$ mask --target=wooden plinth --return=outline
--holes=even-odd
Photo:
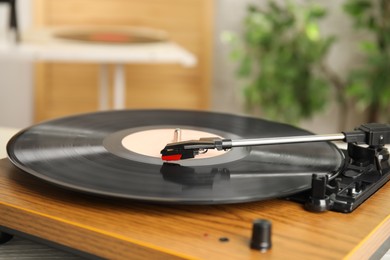
[[[31,176],[15,168],[6,158],[0,161],[0,226],[15,230],[104,258],[115,259],[173,259],[177,258],[206,259],[257,259],[261,257],[265,259],[338,259],[346,257],[354,259],[365,259],[374,254],[390,236],[390,183],[386,185],[361,206],[352,213],[348,214],[329,212],[317,214],[304,211],[300,204],[282,200],[277,200],[229,205],[203,206],[186,206],[156,205],[125,200],[118,200],[97,197],[65,190]],[[263,253],[249,248],[252,224],[254,219],[269,219],[272,223],[272,249]],[[219,238],[228,238],[223,243]]]

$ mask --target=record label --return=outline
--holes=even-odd
[[[201,138],[223,138],[214,134],[203,131],[184,128],[170,128],[168,129],[157,129],[147,130],[136,132],[124,137],[122,140],[122,145],[130,151],[143,155],[157,158],[161,158],[160,150],[164,148],[166,144],[176,142],[186,141],[193,140],[198,140]],[[227,152],[228,151],[219,151],[214,149],[206,152],[207,153],[200,154],[193,159],[201,159],[219,156]]]

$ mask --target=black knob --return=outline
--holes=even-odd
[[[252,235],[250,246],[253,249],[257,249],[263,251],[270,249],[272,245],[271,240],[271,226],[272,228],[271,222],[267,220],[260,219],[253,222]]]
[[[304,206],[305,209],[312,212],[322,212],[326,211],[330,209],[330,200],[329,196],[326,195],[326,191],[328,180],[328,176],[326,175],[313,174],[312,176],[312,180],[311,195],[306,202]]]

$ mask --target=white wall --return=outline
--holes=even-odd
[[[0,47],[0,126],[23,128],[32,124],[33,104],[32,66],[28,62],[10,57],[10,52],[4,53],[5,38],[8,36],[6,32],[8,21],[8,13],[9,9],[7,5],[1,3],[0,8],[0,44],[3,48]],[[17,8],[18,8],[19,24],[21,31],[23,31],[30,27],[31,21],[31,4],[30,0],[19,0]]]
[[[246,13],[246,6],[250,3],[256,2],[252,0],[217,0],[215,3],[215,20],[214,47],[213,45],[214,52],[213,61],[214,59],[213,74],[213,88],[212,109],[218,111],[236,113],[243,113],[241,92],[234,76],[236,67],[236,65],[228,58],[230,50],[229,46],[221,43],[220,35],[224,31],[230,31],[240,33],[242,21]]]

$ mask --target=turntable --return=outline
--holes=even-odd
[[[389,126],[380,124],[366,124],[353,131],[334,135],[318,136],[292,126],[253,118],[218,113],[166,110],[133,110],[105,112],[74,116],[45,122],[21,131],[11,139],[7,147],[9,158],[0,162],[0,228],[4,233],[24,236],[91,258],[97,257],[113,259],[162,258],[211,258],[220,257],[242,259],[262,257],[273,258],[331,258],[380,256],[390,244],[390,203],[387,199],[390,193],[389,181],[389,154],[384,145],[390,141]],[[263,228],[259,238],[266,246],[253,246],[258,223]],[[342,140],[348,143],[347,151],[338,149],[330,140]]]

